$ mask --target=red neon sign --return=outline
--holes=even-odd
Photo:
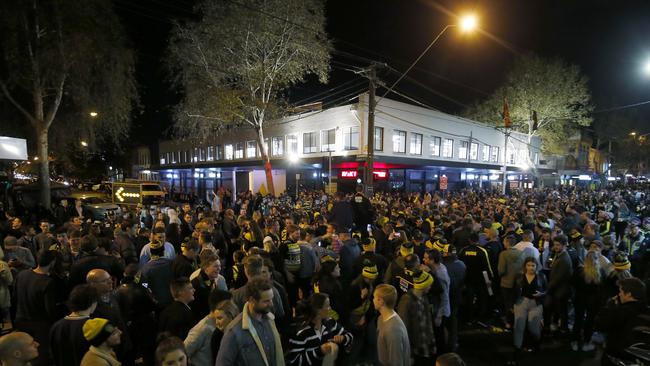
[[[342,170],[341,173],[341,177],[350,179],[357,178],[358,172],[355,170]]]

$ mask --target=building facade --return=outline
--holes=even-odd
[[[506,150],[504,132],[477,122],[422,107],[384,98],[376,107],[374,135],[374,190],[430,191],[468,186],[500,186],[505,161],[509,188],[531,187],[533,173],[538,169],[541,156],[539,139],[535,138],[528,144],[526,135],[511,131]],[[362,93],[356,103],[291,116],[268,124],[265,128],[265,141],[273,168],[275,193],[292,192],[298,187],[339,190],[352,190],[359,183],[363,183],[368,136],[367,126],[368,108],[368,95]],[[177,140],[159,142],[158,164],[148,170],[159,172],[160,179],[176,192],[192,192],[202,195],[223,185],[235,191],[250,190],[256,192],[265,188],[266,181],[255,132],[251,129],[240,129],[229,130],[200,144]]]

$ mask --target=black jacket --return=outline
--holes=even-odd
[[[645,303],[639,301],[629,302],[622,304],[616,304],[611,300],[601,311],[596,319],[595,328],[607,334],[607,342],[605,352],[608,354],[619,357],[624,355],[624,349],[635,343],[633,329],[638,326],[644,323],[639,315],[644,314],[648,314],[648,309]]]
[[[194,316],[190,307],[178,301],[174,301],[161,312],[159,319],[159,331],[164,332],[166,331],[184,340],[192,327],[195,325]]]

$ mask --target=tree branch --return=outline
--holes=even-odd
[[[0,88],[7,99],[27,118],[34,128],[35,126],[36,128],[36,118],[31,115],[27,110],[14,99],[4,82],[0,80]]]

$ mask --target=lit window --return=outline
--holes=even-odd
[[[482,160],[486,162],[488,162],[490,158],[490,146],[488,145],[483,145],[482,152]]]
[[[441,138],[439,137],[435,137],[435,136],[431,138],[431,144],[430,142],[431,150],[431,155],[434,156],[440,156],[441,142]]]
[[[226,145],[225,146],[225,160],[233,160],[234,156],[233,144],[228,144]]]
[[[223,159],[223,153],[222,146],[220,145],[216,145],[215,148],[215,160],[218,161]]]
[[[470,148],[470,159],[473,160],[478,160],[478,153],[479,147],[478,143],[471,143]]]
[[[499,147],[497,146],[492,146],[491,149],[490,162],[494,162],[495,163],[499,162]]]
[[[383,151],[384,130],[383,127],[375,127],[374,136],[374,150],[377,151]]]
[[[443,149],[442,154],[443,152],[443,157],[448,158],[452,158],[453,156],[453,149],[454,141],[453,139],[449,139],[445,138],[443,144]]]
[[[351,127],[345,128],[344,133],[344,150],[355,150],[359,148],[359,126],[353,126]]]
[[[468,147],[469,144],[468,141],[461,141],[461,144],[459,148],[458,158],[461,159],[467,159]]]
[[[287,148],[287,152],[290,154],[297,154],[298,152],[298,143],[297,136],[295,135],[287,135],[286,138]]]
[[[406,131],[394,130],[393,137],[393,152],[396,153],[405,153],[406,151],[406,135],[407,135]]]
[[[284,153],[284,139],[281,135],[280,137],[272,137],[271,154],[273,156],[282,156]]]
[[[213,161],[214,159],[214,147],[212,146],[208,146],[207,149],[207,161]]]
[[[235,159],[243,159],[244,157],[244,144],[240,142],[241,143],[236,143],[235,148]]]
[[[335,151],[336,149],[335,141],[336,131],[335,129],[331,129],[329,130],[321,131],[321,151],[325,152],[328,151]]]
[[[255,158],[256,156],[257,151],[256,146],[256,142],[254,141],[247,141],[246,145],[246,157],[250,159],[251,158]]]
[[[307,133],[303,133],[303,153],[305,154],[310,153],[314,153],[319,151],[318,140],[318,132],[309,132]]]
[[[410,136],[409,152],[410,154],[421,155],[422,153],[422,138],[423,138],[422,134],[414,133],[413,132]]]

